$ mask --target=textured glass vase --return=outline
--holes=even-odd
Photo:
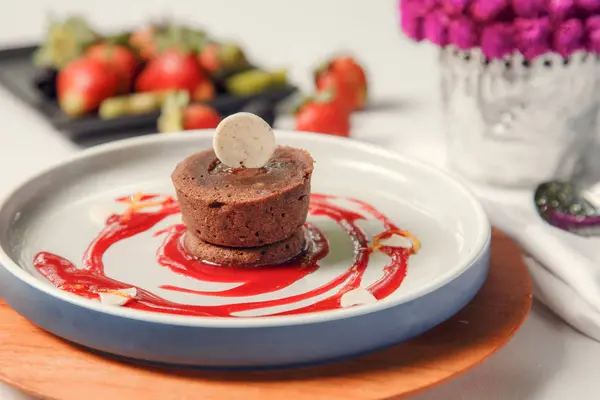
[[[531,187],[542,181],[570,179],[582,170],[587,153],[596,138],[598,103],[597,83],[600,63],[596,56],[583,51],[575,53],[566,59],[557,54],[549,53],[530,62],[518,54],[499,60],[487,60],[479,50],[461,51],[448,47],[440,52],[444,112],[447,131],[449,167],[467,178],[489,184],[513,187]]]

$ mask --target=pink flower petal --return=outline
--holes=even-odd
[[[600,0],[576,0],[577,5],[584,10],[588,12],[594,12],[600,10]]]
[[[473,0],[470,9],[472,16],[477,20],[485,22],[489,22],[494,20],[500,13],[508,8],[508,0]]]
[[[548,13],[552,20],[563,20],[572,16],[575,10],[575,0],[549,0],[548,9]]]
[[[439,6],[440,0],[400,0],[399,4],[400,6],[400,11],[403,12],[406,8],[410,8],[412,12],[416,15],[424,17],[430,12],[435,9]]]
[[[593,52],[597,54],[600,54],[600,30],[595,30],[589,34],[589,51]]]
[[[469,4],[470,0],[442,0],[442,4],[444,11],[450,15],[455,15],[457,16],[462,14],[467,8]]]
[[[477,46],[478,37],[477,28],[474,22],[466,17],[462,17],[450,22],[448,33],[448,39],[450,43],[462,50],[466,50]]]
[[[576,19],[569,19],[561,24],[556,30],[554,34],[553,44],[554,50],[564,57],[567,57],[577,50],[584,48],[584,28],[582,22]]]
[[[531,60],[550,51],[550,40],[551,34],[549,18],[545,17],[544,18],[534,19],[516,19],[515,24],[516,35],[515,39],[517,48],[527,59]]]
[[[423,19],[418,13],[413,11],[411,7],[406,7],[402,9],[400,16],[401,22],[401,28],[404,33],[409,37],[417,41],[421,41],[423,38]]]
[[[600,15],[590,17],[585,20],[585,28],[587,32],[588,38],[588,47],[589,51],[596,53],[600,53]]]
[[[512,0],[512,5],[515,12],[518,16],[528,18],[539,17],[546,11],[546,7],[548,2],[547,0]]]
[[[586,19],[585,23],[585,27],[588,32],[594,31],[600,29],[600,15],[596,15]]]
[[[514,28],[512,25],[505,23],[498,23],[487,26],[483,30],[481,40],[481,47],[484,55],[490,59],[494,59],[501,58],[512,53],[515,49],[514,38]]]
[[[423,27],[424,37],[430,41],[440,46],[445,46],[448,42],[448,38],[447,31],[449,23],[449,19],[447,15],[443,12],[438,10],[433,12],[425,17]]]
[[[442,0],[420,0],[420,1],[428,10],[432,10],[436,8],[440,5],[441,1]]]

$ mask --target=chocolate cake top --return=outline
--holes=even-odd
[[[279,194],[303,184],[310,179],[313,169],[313,159],[307,151],[287,146],[278,146],[268,163],[263,168],[232,169],[226,166],[219,161],[212,149],[197,153],[187,158],[178,164],[172,176],[173,182],[176,187],[190,197],[206,200],[221,201],[225,203],[255,201]]]

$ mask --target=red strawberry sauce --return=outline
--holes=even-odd
[[[378,299],[383,299],[398,289],[406,275],[408,261],[413,251],[407,248],[381,245],[371,246],[365,233],[356,223],[372,217],[383,223],[385,229],[378,237],[388,237],[399,230],[388,218],[371,206],[358,200],[346,199],[354,203],[360,211],[353,211],[334,204],[335,196],[312,194],[309,213],[314,216],[323,216],[334,220],[351,237],[354,247],[353,259],[346,271],[323,285],[300,294],[263,301],[205,306],[182,304],[170,301],[138,287],[137,295],[124,306],[139,310],[173,314],[218,317],[233,317],[239,312],[291,304],[330,292],[334,293],[310,305],[273,315],[298,314],[341,308],[340,301],[343,294],[360,286],[371,255],[375,251],[380,251],[389,256],[381,278],[366,288]],[[254,268],[219,266],[200,261],[186,253],[181,240],[186,228],[181,223],[154,233],[165,238],[156,253],[158,264],[176,273],[205,282],[238,283],[233,288],[217,292],[204,292],[166,285],[161,289],[218,297],[244,297],[274,292],[291,285],[319,269],[319,262],[329,253],[329,245],[324,233],[311,223],[306,225],[310,239],[305,252],[294,259],[282,265]],[[151,229],[158,223],[169,216],[180,213],[177,201],[168,196],[150,195],[138,195],[116,199],[120,202],[131,203],[129,208],[124,214],[113,214],[108,218],[104,227],[90,244],[83,256],[82,264],[80,268],[62,257],[48,252],[39,252],[34,259],[34,265],[41,274],[58,288],[91,299],[97,299],[100,291],[129,288],[133,285],[108,278],[104,273],[103,255],[114,244]]]

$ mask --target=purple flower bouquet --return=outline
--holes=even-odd
[[[448,132],[448,160],[452,168],[472,179],[489,183],[510,186],[533,186],[541,181],[571,178],[582,169],[587,150],[595,139],[599,97],[596,93],[600,63],[600,0],[400,0],[401,27],[405,34],[416,41],[429,41],[440,47],[444,106]]]

